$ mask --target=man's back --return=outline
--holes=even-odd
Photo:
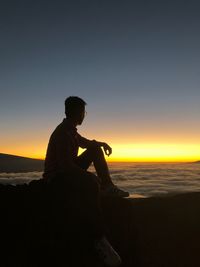
[[[53,177],[57,175],[57,173],[63,172],[67,170],[67,167],[71,167],[70,166],[77,156],[78,152],[77,132],[75,127],[73,127],[65,118],[62,123],[59,124],[53,132],[49,140],[45,161],[45,168],[43,176],[45,178],[49,178]]]

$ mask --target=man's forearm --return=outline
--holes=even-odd
[[[92,140],[96,142],[96,144],[100,146],[104,146],[105,144],[105,142],[99,142],[101,141]]]

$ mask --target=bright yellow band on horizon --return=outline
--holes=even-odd
[[[196,145],[197,144],[131,144],[121,145],[115,144],[117,145],[113,145],[113,153],[110,157],[109,161],[126,161],[147,162],[183,162],[200,160],[200,144]]]
[[[106,155],[106,160],[111,162],[115,161],[122,162],[122,161],[127,162],[171,162],[191,162],[195,161],[200,160],[200,144],[146,144],[111,144],[113,151],[112,155],[108,157]],[[29,147],[25,147],[21,148],[21,150],[16,147],[15,149],[8,149],[1,152],[16,155],[34,158],[44,159],[46,151],[46,146],[41,145],[37,147],[36,146],[32,147],[29,144]],[[84,150],[80,149],[79,154]]]

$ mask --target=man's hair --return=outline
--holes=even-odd
[[[67,116],[71,116],[72,114],[72,116],[78,112],[82,111],[85,106],[87,103],[82,99],[76,96],[71,96],[67,98],[66,97],[65,104],[65,113]]]

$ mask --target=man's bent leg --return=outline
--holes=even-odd
[[[87,150],[82,153],[77,159],[76,163],[82,168],[86,170],[87,170],[92,162],[93,162],[98,177],[100,178],[101,182],[101,186],[104,187],[109,186],[107,185],[113,184],[111,180],[111,179],[107,163],[105,159],[104,154],[100,146],[95,143],[97,142],[92,142],[92,144],[87,149]]]
[[[120,189],[116,186],[113,183],[110,176],[107,163],[105,159],[104,154],[101,148],[96,142],[92,142],[91,146],[87,148],[87,150],[80,155],[77,159],[76,163],[82,168],[86,170],[90,165],[93,161],[97,174],[98,178],[100,179],[101,189],[101,194],[102,196],[123,197],[128,197],[129,193]]]

